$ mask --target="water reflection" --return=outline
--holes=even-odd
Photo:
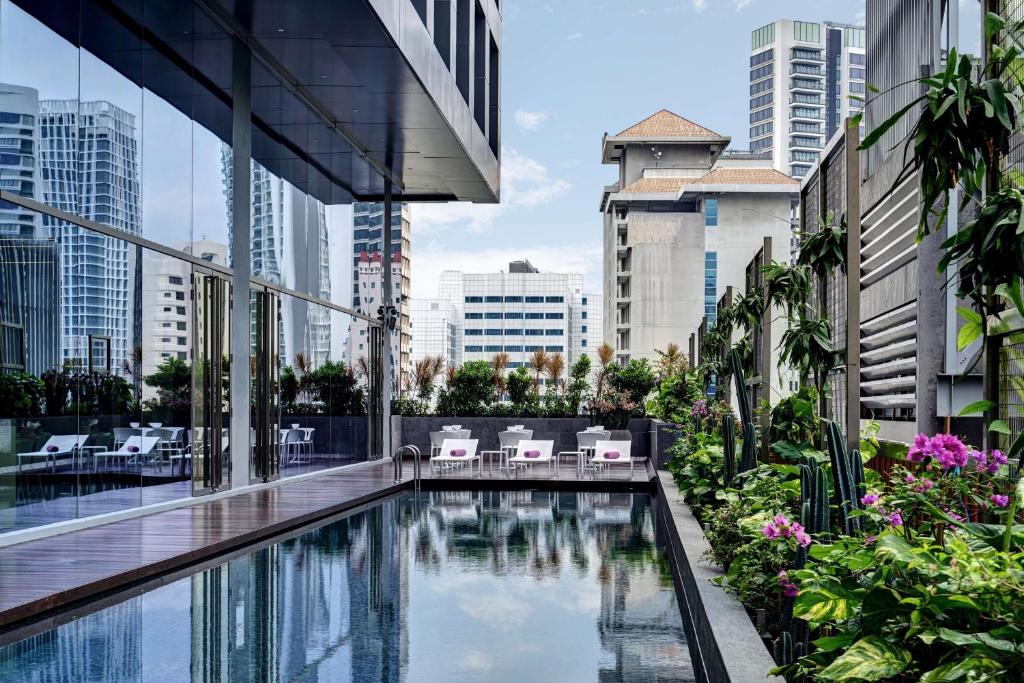
[[[491,680],[693,680],[682,623],[664,561],[654,541],[650,498],[639,494],[523,492],[440,492],[401,496],[357,514],[110,607],[48,632],[0,648],[0,680],[65,681],[402,681]]]

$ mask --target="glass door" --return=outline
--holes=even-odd
[[[251,402],[251,428],[250,483],[266,482],[278,479],[280,475],[280,365],[280,299],[276,292],[253,285],[250,300],[250,310],[251,320],[250,367],[252,371]]]
[[[230,408],[229,345],[231,285],[224,276],[196,267],[193,273],[194,316],[193,373],[193,436],[191,448],[193,495],[209,493],[226,488],[230,480],[230,446],[229,442]]]

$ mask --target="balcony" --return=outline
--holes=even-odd
[[[823,148],[823,142],[819,139],[813,139],[794,136],[790,138],[789,145],[789,149],[804,149],[819,150]]]
[[[790,61],[812,64],[823,64],[825,60],[821,50],[811,50],[800,48],[792,48],[790,55]]]
[[[616,299],[616,305],[617,309],[623,309],[628,308],[631,302],[631,298],[627,295],[620,294]]]
[[[795,104],[816,107],[821,107],[825,106],[824,95],[817,95],[795,94],[789,98],[790,104]]]
[[[793,64],[790,69],[790,75],[798,75],[808,77],[824,78],[825,74],[823,68],[819,66],[813,66],[801,64]]]
[[[819,93],[825,90],[823,82],[815,79],[795,78],[791,78],[789,89],[792,91],[805,91]]]
[[[808,110],[800,111],[800,108],[795,107],[790,110],[789,117],[789,121],[801,120],[820,121],[824,121],[824,115],[822,111]]]
[[[618,283],[624,283],[628,282],[631,276],[631,270],[618,270],[616,275]]]
[[[824,136],[824,131],[820,125],[795,123],[789,126],[789,134]]]

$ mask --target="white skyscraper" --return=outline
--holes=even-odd
[[[865,90],[865,31],[863,27],[826,22],[821,23],[786,20],[779,20],[752,31],[750,66],[750,147],[752,151],[770,154],[776,170],[801,178],[816,161],[821,150],[846,118],[862,109]]]
[[[411,299],[411,334],[410,363],[412,367],[419,361],[428,357],[442,357],[448,366],[456,366],[462,357],[457,346],[462,322],[457,318],[458,310],[449,300],[438,299]]]
[[[134,235],[141,235],[141,221],[137,129],[134,115],[105,101],[40,100],[39,135],[39,160],[42,173],[42,200],[49,205]],[[91,357],[95,369],[118,368],[132,357],[138,311],[133,291],[138,266],[137,250],[124,241],[45,217],[44,222],[60,245],[60,268],[61,354],[64,360],[82,361]]]

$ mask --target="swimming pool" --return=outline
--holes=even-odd
[[[651,497],[636,493],[578,493],[547,491],[435,491],[396,495],[357,512],[110,605],[45,632],[0,647],[0,680],[7,681],[424,681],[694,681],[682,619],[666,563],[654,536]]]

